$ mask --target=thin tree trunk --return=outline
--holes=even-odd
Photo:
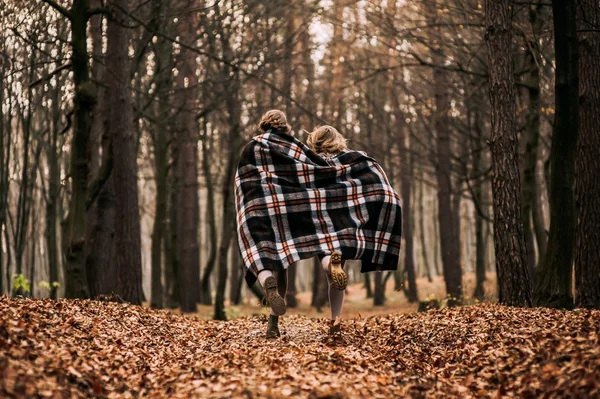
[[[492,129],[490,142],[492,157],[492,182],[494,217],[494,244],[496,255],[497,276],[499,284],[499,298],[501,303],[513,306],[531,306],[531,290],[526,261],[526,250],[521,219],[520,187],[516,125],[516,95],[512,63],[512,2],[508,0],[487,0],[486,5],[486,37],[488,52],[490,87],[490,99],[492,115]]]
[[[198,125],[195,115],[197,107],[196,103],[197,99],[196,54],[183,50],[180,54],[179,71],[177,82],[180,97],[178,103],[179,108],[178,154],[177,170],[180,187],[178,213],[179,262],[180,268],[180,305],[183,312],[195,312],[200,286],[199,241],[198,233],[199,217],[198,177],[198,166],[197,139]],[[186,43],[192,44],[196,37],[196,26],[198,22],[193,13],[187,12],[180,18],[178,28],[180,35]],[[186,6],[195,6],[196,2],[183,1]]]
[[[575,253],[575,274],[576,306],[582,308],[593,308],[600,309],[600,159],[597,152],[600,147],[600,68],[598,57],[600,53],[600,13],[597,0],[578,0],[578,36],[580,56],[579,70],[580,76],[580,135],[578,139],[575,184],[575,194],[578,220]]]
[[[544,212],[543,208],[544,204],[542,197],[542,185],[538,178],[535,178],[535,182],[533,196],[534,204],[532,210],[532,219],[537,247],[538,253],[539,255],[537,265],[543,263],[547,247],[547,233],[545,225]]]
[[[235,227],[235,202],[233,196],[233,188],[235,175],[239,156],[240,124],[240,114],[241,106],[239,97],[240,85],[238,71],[235,71],[229,84],[230,92],[226,100],[228,113],[229,115],[228,119],[230,127],[228,141],[228,150],[226,168],[222,189],[223,210],[222,217],[222,232],[219,250],[218,275],[214,317],[217,320],[226,320],[226,315],[224,309],[224,303],[227,275],[227,255]],[[225,38],[223,38],[224,46],[226,48],[225,55],[228,59],[232,55]]]
[[[428,249],[426,243],[425,221],[424,202],[423,187],[424,183],[422,181],[418,183],[417,200],[419,220],[419,231],[421,246],[422,257],[427,275],[428,281],[431,282],[434,280],[432,278],[435,274],[435,267],[433,263],[433,259],[429,259],[428,254]],[[395,288],[399,289],[400,287]]]
[[[438,203],[439,235],[442,257],[442,264],[449,306],[459,305],[462,300],[462,273],[457,250],[458,246],[456,233],[457,231],[452,208],[451,197],[452,190],[451,179],[451,147],[448,115],[449,105],[449,99],[447,91],[448,83],[444,71],[438,68],[434,70],[436,112],[435,127],[437,134],[437,160],[436,173],[438,184]]]
[[[574,202],[575,164],[576,149],[579,126],[579,95],[578,56],[576,25],[576,9],[575,2],[564,0],[552,0],[555,41],[556,65],[555,88],[555,115],[550,156],[551,167],[550,186],[550,230],[546,256],[538,269],[535,299],[536,305],[560,308],[573,308],[572,288],[573,255],[575,241],[576,219]]]
[[[476,285],[473,295],[474,298],[481,300],[484,298],[485,291],[484,286],[486,279],[485,261],[486,243],[484,236],[484,220],[483,215],[476,211],[475,216],[476,256],[475,263]],[[482,155],[482,148],[479,148],[483,142],[480,115],[479,110],[475,109],[475,114],[474,129],[476,134],[476,138],[471,140],[472,145],[471,149],[473,156],[473,171],[474,175],[479,176],[485,168]],[[487,203],[484,198],[485,182],[480,180],[476,182],[473,191],[474,200],[483,211],[483,204]]]
[[[418,302],[418,295],[416,283],[415,265],[413,252],[414,248],[413,219],[412,217],[413,211],[411,200],[412,184],[412,169],[413,165],[412,158],[409,151],[409,136],[405,125],[400,128],[401,134],[399,138],[401,151],[400,155],[401,161],[401,186],[402,200],[403,226],[403,234],[405,241],[405,258],[404,267],[408,276],[408,303]]]
[[[311,307],[317,307],[319,303],[320,283],[323,277],[323,273],[321,272],[322,268],[321,263],[318,257],[314,257],[312,260],[313,266],[313,274],[311,302]]]
[[[129,0],[114,0],[107,31],[107,72],[111,83],[107,93],[110,112],[108,127],[112,141],[113,159],[113,180],[115,196],[115,213],[116,221],[115,237],[117,248],[116,256],[118,293],[123,300],[140,305],[143,297],[142,282],[140,220],[138,197],[136,154],[136,138],[132,123],[132,101],[130,85],[130,64],[128,56],[129,38],[126,14]]]
[[[155,217],[152,234],[151,253],[151,308],[163,308],[162,264],[162,255],[163,241],[165,236],[167,219],[167,195],[168,153],[165,126],[158,126],[155,132],[154,155],[155,159],[156,187],[155,210]]]
[[[166,292],[165,305],[169,308],[177,308],[179,305],[179,264],[177,246],[178,239],[177,232],[177,214],[178,194],[176,187],[178,186],[176,174],[171,167],[168,178],[169,196],[168,207],[169,217],[168,215],[167,231],[165,235],[164,245],[165,257],[165,280]],[[177,155],[175,149],[171,148],[173,162],[176,162]]]
[[[60,169],[58,157],[58,143],[60,114],[59,103],[59,91],[57,87],[53,92],[52,103],[52,116],[51,129],[47,157],[49,171],[48,182],[48,196],[46,204],[46,222],[45,231],[48,259],[50,294],[50,299],[57,299],[58,296],[56,284],[59,279],[59,271],[60,265],[59,258],[57,228],[58,212],[58,206],[60,187]]]
[[[244,270],[240,252],[239,247],[238,241],[237,234],[234,233],[233,238],[233,242],[231,248],[230,261],[232,277],[230,281],[230,300],[232,305],[239,305],[241,302],[241,291],[244,279]]]
[[[206,190],[207,194],[206,203],[206,219],[208,224],[209,234],[209,253],[202,277],[201,284],[201,288],[202,298],[201,303],[205,305],[212,305],[212,297],[210,279],[216,263],[216,259],[218,242],[218,237],[216,220],[215,199],[215,190],[213,178],[213,172],[211,169],[211,152],[214,141],[212,136],[208,131],[208,124],[206,118],[204,118],[203,126],[204,136],[202,151],[202,168],[206,183]]]
[[[536,261],[534,241],[534,228],[532,224],[532,216],[534,212],[536,187],[536,173],[538,144],[540,132],[540,76],[535,57],[535,50],[538,50],[537,40],[541,33],[542,25],[539,15],[539,6],[531,5],[529,12],[529,21],[533,29],[533,36],[528,42],[525,57],[525,67],[528,72],[524,77],[527,87],[523,89],[524,106],[526,110],[526,128],[521,137],[522,142],[521,149],[522,153],[521,158],[522,171],[521,178],[522,182],[521,191],[521,213],[527,253],[527,262],[531,284],[535,287],[535,275]]]
[[[8,156],[10,153],[10,135],[11,125],[10,107],[8,115],[7,127],[5,130],[5,118],[4,107],[0,107],[0,235],[4,229],[6,218],[8,186],[8,179],[9,171],[8,167],[9,161]],[[1,296],[5,289],[3,266],[4,268],[4,249],[2,245],[2,237],[0,236],[0,294]],[[4,96],[5,76],[4,63],[0,63],[0,104],[4,104]],[[8,242],[6,242],[6,250],[9,251]],[[7,279],[6,284],[9,285],[9,280]],[[9,268],[8,262],[5,269]]]
[[[373,298],[373,293],[371,281],[370,276],[368,273],[364,273],[364,286],[366,290],[366,298]]]
[[[376,272],[375,275],[374,291],[373,300],[374,300],[373,305],[376,306],[383,306],[385,303],[385,288],[383,276],[383,272]]]

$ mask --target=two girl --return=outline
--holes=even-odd
[[[252,139],[243,150],[235,180],[238,232],[241,254],[247,270],[246,279],[250,286],[258,279],[266,292],[267,301],[271,311],[266,336],[271,339],[279,336],[278,317],[286,313],[285,294],[287,287],[287,266],[300,260],[318,256],[328,279],[331,310],[330,335],[341,330],[340,319],[348,277],[343,268],[346,259],[362,259],[361,272],[396,270],[400,250],[401,220],[400,199],[378,163],[363,152],[348,150],[346,139],[332,126],[323,126],[310,133],[306,145],[292,136],[285,114],[278,110],[270,110],[262,117],[259,124],[260,134]]]

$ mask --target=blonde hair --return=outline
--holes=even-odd
[[[265,132],[271,129],[287,133],[291,132],[291,126],[287,123],[287,119],[285,114],[281,110],[273,109],[266,112],[262,117],[258,125],[259,129]]]
[[[345,138],[332,126],[325,125],[320,127],[319,127],[308,135],[307,144],[315,153],[336,154],[346,149],[347,149],[347,139]]]

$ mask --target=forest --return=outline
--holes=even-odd
[[[505,397],[592,397],[600,394],[600,4],[597,0],[267,0],[4,0],[0,6],[0,371],[0,396],[15,397],[284,397]],[[317,126],[332,125],[347,138],[350,149],[364,151],[381,165],[402,200],[402,242],[397,272],[361,273],[360,261],[349,261],[343,335],[323,338],[329,286],[317,258],[290,265],[285,301],[291,315],[283,318],[281,344],[264,343],[265,291],[259,283],[248,287],[238,241],[234,182],[241,151],[257,133],[260,116],[272,108],[284,110],[295,137],[303,142]]]

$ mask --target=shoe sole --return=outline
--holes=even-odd
[[[265,282],[265,287],[267,303],[270,307],[275,315],[280,316],[285,314],[287,309],[286,308],[285,302],[278,292],[277,288],[277,284],[275,278],[269,277]]]
[[[341,253],[337,251],[332,253],[329,265],[329,271],[332,278],[333,282],[338,290],[345,290],[347,286],[347,275],[342,267],[342,262]]]

